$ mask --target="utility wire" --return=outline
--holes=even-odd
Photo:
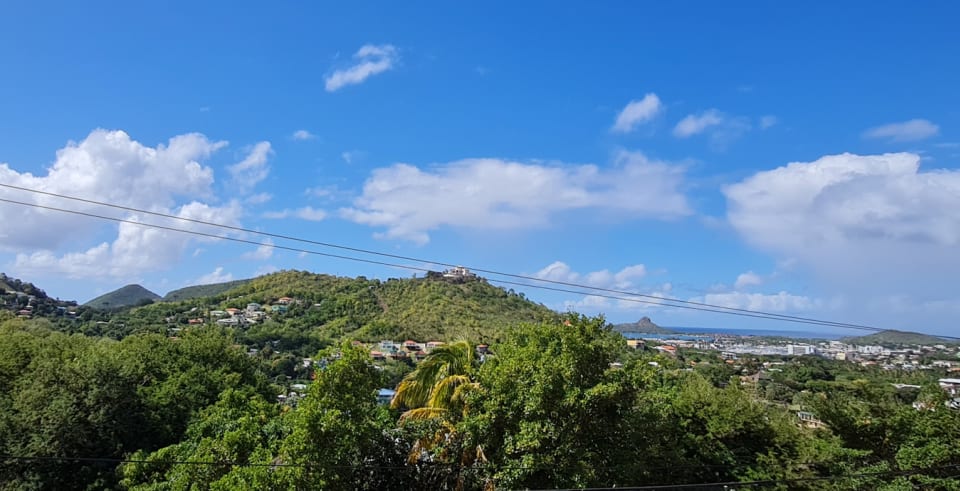
[[[226,229],[246,233],[349,251],[378,256],[448,267],[458,266],[451,263],[395,254],[291,236],[185,217],[99,201],[7,184],[0,183],[1,187],[101,206]],[[729,311],[761,315],[765,318],[778,318],[805,321],[817,321],[818,325],[849,328],[859,328],[874,331],[884,330],[871,326],[832,321],[725,306],[627,291],[579,284],[565,281],[555,280],[474,267],[467,265],[468,269],[485,274],[576,288],[586,288],[591,290],[650,299],[652,304],[661,305],[663,301]]]
[[[107,216],[98,214],[0,198],[0,202],[3,202],[54,211],[152,228],[247,244],[327,257],[424,272],[431,272],[428,268],[400,264],[383,261],[341,255],[233,237],[198,231]],[[587,291],[578,291],[524,283],[514,282],[506,280],[488,279],[493,283],[508,284],[553,291],[585,295],[590,295],[624,301],[731,315],[746,317],[753,317],[788,322],[874,331],[879,331],[883,329],[872,327],[857,327],[839,326],[829,322],[812,319],[808,320],[786,319],[767,315],[763,313],[748,314],[746,313],[680,304],[672,304],[665,301],[657,302],[635,298],[613,296]]]
[[[592,291],[578,291],[496,279],[487,279],[492,283],[508,284],[553,291],[594,296],[624,301],[700,311],[814,325],[871,331],[875,332],[885,330],[878,327],[829,321],[825,320],[728,307],[684,300],[595,287],[477,268],[469,268],[478,272],[587,289]],[[431,271],[426,268],[310,250],[191,230],[67,209],[8,199],[0,198],[0,202],[78,215],[218,239],[302,253],[424,272]],[[0,186],[115,208],[226,229],[330,247],[393,258],[453,267],[452,264],[372,251],[249,229],[160,213],[36,190],[0,183]],[[593,291],[602,291],[637,297],[651,298],[657,301],[600,294]],[[960,339],[947,336],[940,336],[951,339]]]

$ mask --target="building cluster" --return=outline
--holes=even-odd
[[[689,348],[720,351],[730,356],[741,355],[768,355],[793,356],[816,355],[831,359],[859,364],[863,366],[877,366],[887,370],[922,370],[945,369],[949,372],[960,374],[960,348],[943,344],[890,348],[878,345],[859,345],[846,343],[839,341],[825,341],[814,343],[804,343],[800,342],[780,343],[759,338],[743,337],[731,337],[708,340],[663,340],[664,345],[658,348],[664,351],[668,345],[677,348]],[[932,360],[930,358],[945,358]]]
[[[289,306],[296,301],[289,297],[280,297],[272,305],[264,306],[258,303],[249,303],[244,309],[234,308],[228,308],[224,310],[216,310],[209,312],[210,316],[218,325],[235,326],[243,326],[257,323],[269,318],[269,314],[283,314],[288,312]],[[188,324],[200,324],[204,323],[204,318],[197,318],[188,320]]]

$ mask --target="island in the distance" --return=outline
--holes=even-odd
[[[613,327],[614,330],[623,334],[633,333],[652,334],[679,334],[679,332],[666,328],[660,326],[654,323],[650,318],[645,316],[635,323],[627,323],[615,324]]]

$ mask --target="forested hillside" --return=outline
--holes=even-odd
[[[328,489],[467,490],[655,486],[713,483],[730,488],[824,490],[956,489],[955,475],[960,471],[960,413],[943,407],[944,393],[920,374],[888,374],[876,369],[844,369],[840,362],[804,358],[780,363],[775,378],[755,383],[736,377],[759,367],[762,360],[746,360],[733,366],[707,354],[691,352],[670,356],[651,350],[632,350],[603,320],[574,316],[507,328],[483,356],[468,342],[437,348],[398,384],[365,347],[343,342],[315,353],[307,388],[278,401],[289,389],[266,377],[270,362],[235,345],[236,331],[211,327],[184,333],[176,339],[149,333],[134,334],[120,341],[54,332],[41,321],[16,319],[0,322],[0,481],[5,489]],[[377,391],[386,385],[398,388],[393,406],[378,404]],[[805,426],[789,403],[817,414],[819,426]],[[916,382],[922,389],[902,394],[889,382]]]
[[[557,313],[474,277],[445,278],[441,275],[385,281],[286,271],[250,280],[214,295],[114,311],[70,307],[71,315],[17,316],[6,310],[0,316],[0,489],[331,489],[466,490],[657,486],[711,483],[734,488],[834,490],[957,489],[955,475],[960,472],[960,411],[938,381],[953,364],[927,371],[888,370],[817,357],[756,356],[731,359],[715,351],[686,348],[667,353],[639,344],[635,350],[604,319]],[[32,291],[13,298],[46,298],[38,288],[4,278],[6,285]],[[397,390],[390,406],[377,395],[389,387]]]
[[[267,310],[281,298],[292,299],[283,312],[271,313],[266,320],[245,327],[250,336],[258,338],[280,337],[293,335],[327,339],[348,338],[369,341],[412,338],[418,340],[470,339],[477,341],[495,339],[504,328],[520,323],[555,318],[557,314],[545,307],[527,300],[523,296],[494,286],[479,278],[460,282],[438,278],[376,279],[339,277],[300,271],[284,271],[255,278],[209,297],[199,297],[177,302],[162,302],[126,312],[111,319],[112,325],[124,324],[123,333],[132,333],[163,323],[184,324],[191,318],[202,318],[209,322],[209,311],[232,308],[245,309],[248,304],[257,303]]]

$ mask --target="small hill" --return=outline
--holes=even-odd
[[[945,339],[930,335],[921,333],[895,330],[885,330],[877,333],[856,337],[851,337],[843,338],[844,342],[855,344],[890,345],[918,345],[941,344],[946,343]]]
[[[617,324],[613,326],[614,330],[621,333],[632,333],[655,334],[677,334],[677,331],[661,327],[656,324],[648,317],[642,317],[639,321],[632,323]]]
[[[93,299],[85,303],[84,306],[102,310],[110,310],[147,304],[162,299],[159,295],[150,291],[139,285],[127,285],[116,290]]]
[[[176,302],[207,297],[214,297],[235,288],[243,285],[251,281],[250,279],[245,279],[221,283],[191,286],[168,292],[162,299],[165,302]]]
[[[411,339],[421,341],[466,339],[491,342],[506,328],[522,322],[536,322],[559,318],[559,314],[540,304],[528,300],[524,295],[492,285],[479,276],[446,278],[437,273],[427,277],[380,280],[363,277],[351,278],[300,271],[282,271],[252,279],[212,297],[196,298],[175,303],[159,303],[137,310],[139,316],[163,318],[171,315],[188,318],[192,308],[245,309],[249,303],[259,304],[270,313],[270,321],[249,328],[253,334],[275,329],[327,337],[331,339],[346,337],[368,341]],[[272,308],[285,296],[284,311],[276,314]]]

